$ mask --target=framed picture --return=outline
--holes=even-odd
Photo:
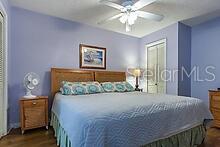
[[[80,58],[80,68],[85,68],[102,69],[106,69],[106,48],[93,46],[88,45],[80,44],[79,50],[80,56],[79,54]]]

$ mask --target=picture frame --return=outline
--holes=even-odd
[[[97,69],[106,69],[106,48],[102,47],[93,46],[89,45],[81,44],[79,46],[79,56],[80,62],[79,60],[80,66],[80,68]]]

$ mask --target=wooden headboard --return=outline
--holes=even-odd
[[[95,81],[102,82],[115,82],[124,81],[126,80],[126,76],[125,72],[111,71],[103,71],[87,70],[69,69],[55,68],[51,68],[51,94],[52,98],[53,98],[55,94],[59,91],[61,84],[62,81],[79,82]]]
[[[96,71],[95,74],[95,81],[102,82],[117,82],[124,81],[126,80],[126,76],[125,72],[121,72],[109,71]]]
[[[94,73],[93,71],[85,70],[66,69],[56,68],[52,68],[51,71],[51,91],[52,97],[59,91],[61,84],[62,81],[79,82],[94,81]]]

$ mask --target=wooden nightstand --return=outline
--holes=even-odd
[[[24,133],[24,131],[27,130],[46,126],[46,129],[48,129],[48,96],[39,96],[37,97],[32,99],[22,98],[20,100],[20,117],[21,129],[23,135]]]
[[[210,106],[210,110],[214,118],[214,126],[220,128],[220,91],[218,90],[209,90],[209,96]]]

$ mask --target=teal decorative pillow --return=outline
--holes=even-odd
[[[105,83],[101,83],[101,85],[105,92],[115,92],[115,87],[114,83],[110,82],[103,82]]]
[[[72,86],[72,94],[75,95],[82,95],[87,94],[86,87],[84,85],[80,84],[75,84],[77,85]]]
[[[79,82],[71,82],[63,81],[60,90],[63,95],[80,95],[87,94],[86,88],[85,85]]]
[[[127,92],[125,91],[130,92],[135,90],[133,86],[127,82],[125,81],[121,82],[107,82],[101,83],[101,85],[105,92]]]
[[[104,92],[103,88],[101,86],[98,82],[71,82],[63,81],[60,90],[63,95],[78,95],[91,94]]]
[[[89,94],[100,93],[104,92],[104,91],[102,87],[99,82],[87,82],[86,85],[87,93]]]
[[[60,88],[60,92],[64,95],[71,95],[72,94],[71,87],[69,86],[64,86]]]
[[[124,82],[126,89],[126,91],[130,92],[135,91],[134,87],[129,83],[126,81]]]
[[[125,92],[126,90],[125,83],[123,82],[114,82],[115,87],[115,91],[118,92]]]

